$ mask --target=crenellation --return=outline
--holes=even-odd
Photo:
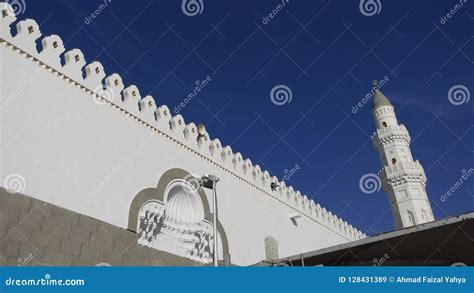
[[[183,132],[184,132],[184,137],[187,144],[191,149],[197,150],[198,148],[197,142],[198,134],[196,125],[194,123],[190,123],[186,125]]]
[[[267,185],[270,186],[270,187],[273,194],[279,195],[280,193],[280,186],[278,180],[279,179],[275,176],[270,176],[270,174],[268,174],[269,178]],[[276,187],[273,187],[270,185],[275,184]],[[267,173],[269,172],[267,171],[266,171]]]
[[[294,201],[293,203],[295,208],[301,211],[302,209],[302,196],[300,191],[296,189],[294,197]]]
[[[337,227],[338,231],[342,234],[344,234],[343,225],[343,220],[341,218],[337,217]]]
[[[349,236],[349,227],[347,222],[345,220],[343,225],[344,233],[346,236]]]
[[[220,155],[222,151],[222,145],[219,139],[215,139],[210,142],[209,149],[211,156],[214,162],[221,163],[222,161]]]
[[[179,114],[174,116],[170,119],[170,130],[174,137],[178,140],[184,143],[186,142],[185,135],[185,129],[186,125],[183,116]]]
[[[266,190],[270,190],[270,184],[271,180],[269,172],[266,170],[265,169],[262,173],[261,182],[262,180],[262,185],[265,191]]]
[[[243,173],[239,174],[244,178],[246,178],[250,180],[252,179],[252,174],[253,165],[251,160],[247,158],[244,162],[242,166],[241,171]]]
[[[17,28],[17,33],[12,40],[14,44],[34,57],[38,57],[38,54],[36,46],[36,40],[41,37],[41,32],[38,25],[35,20],[30,19],[26,19],[18,22],[16,26]]]
[[[293,205],[294,199],[295,194],[294,196],[294,194],[295,192],[293,187],[291,186],[290,185],[287,189],[287,194],[286,192],[287,197],[286,199],[288,204],[291,205]]]
[[[312,217],[313,218],[317,220],[317,216],[316,205],[315,201],[313,199],[309,199],[309,207],[310,213]]]
[[[95,61],[85,66],[85,77],[83,81],[84,82],[84,86],[88,87],[90,90],[95,91],[99,88],[103,88],[103,86],[102,82],[106,75],[103,67],[101,63],[97,61]]]
[[[323,207],[321,213],[322,217],[322,221],[324,224],[328,224],[329,223],[327,210]]]
[[[282,181],[278,183],[279,187],[278,190],[279,196],[283,198],[284,200],[284,195],[288,194],[287,193],[287,187],[285,181]]]
[[[199,135],[197,139],[197,143],[199,150],[200,153],[207,158],[209,158],[212,156],[210,150],[210,139],[207,133],[204,135]]]
[[[84,55],[80,49],[73,49],[64,53],[64,58],[65,62],[63,66],[61,71],[66,75],[77,81],[83,81],[83,77],[82,68],[86,65],[86,61]]]
[[[3,2],[0,5],[1,14],[0,19],[0,37],[4,38],[5,40],[10,41],[12,40],[11,28],[11,24],[17,20],[16,16],[13,9],[9,3]]]
[[[155,114],[156,109],[157,109],[154,98],[150,95],[147,95],[140,100],[138,104],[139,106],[140,118],[146,122],[152,125],[156,123]]]
[[[138,103],[141,99],[141,97],[140,93],[138,89],[135,85],[130,85],[123,90],[122,93],[123,108],[129,112],[133,114],[137,115],[139,110],[138,107]]]
[[[48,64],[60,72],[62,67],[61,62],[61,55],[65,50],[62,39],[57,35],[50,35],[42,39],[42,50],[39,54],[39,59]]]
[[[227,146],[222,149],[221,154],[222,165],[227,169],[230,170],[232,169],[232,165],[233,153],[232,148],[229,146]]]
[[[353,239],[357,238],[356,237],[356,230],[351,224],[350,227],[350,237]]]
[[[219,139],[210,140],[209,135],[199,135],[195,123],[185,124],[183,117],[179,115],[172,117],[169,108],[165,105],[157,106],[153,96],[147,96],[142,99],[138,89],[134,84],[125,88],[121,76],[115,73],[105,78],[106,74],[101,63],[97,61],[87,64],[83,53],[78,49],[73,49],[64,53],[64,65],[61,65],[61,55],[65,50],[62,39],[56,35],[51,35],[42,39],[42,51],[38,54],[35,41],[42,35],[37,23],[30,19],[23,20],[17,23],[17,34],[12,38],[10,31],[11,24],[17,19],[14,14],[3,14],[0,23],[2,31],[1,38],[11,39],[12,43],[47,65],[58,71],[80,84],[82,89],[88,92],[94,92],[112,103],[117,104],[125,111],[134,116],[136,120],[141,120],[160,131],[168,138],[181,142],[194,151],[220,165],[229,172],[233,172],[236,177],[254,185],[259,190],[269,194],[274,194],[270,187],[271,182],[276,182],[278,186],[275,191],[288,205],[307,216],[320,222],[332,223],[332,227],[339,226],[334,223],[338,218],[299,192],[294,190],[292,186],[287,187],[284,181],[278,183],[278,178],[270,175],[267,170],[262,170],[259,165],[253,165],[250,159],[243,160],[242,155],[238,152],[234,154],[230,146],[223,147]],[[11,6],[6,3],[0,3],[0,9],[12,11]],[[337,231],[344,231],[340,227]],[[347,223],[340,220],[340,223]],[[85,75],[84,79],[83,68]]]
[[[106,89],[105,97],[112,101],[116,102],[117,100],[121,99],[121,93],[124,89],[124,85],[122,79],[120,75],[116,73],[114,73],[106,78],[105,81],[105,91]]]
[[[310,210],[308,197],[306,195],[302,195],[302,208],[303,212],[304,212],[311,216],[311,210]]]
[[[232,161],[233,165],[233,169],[236,170],[241,170],[242,168],[243,163],[243,159],[241,154],[242,153],[239,152],[235,153]]]
[[[322,210],[320,204],[316,204],[316,210],[315,208],[316,218],[319,219],[321,222],[323,218],[322,215]]]
[[[162,105],[156,109],[155,112],[155,124],[157,128],[165,133],[170,134],[171,132],[170,123],[171,117],[169,108],[165,105]],[[197,130],[196,133],[197,135]]]

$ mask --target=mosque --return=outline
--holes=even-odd
[[[87,57],[77,48],[66,49],[61,38],[53,34],[43,37],[38,23],[31,19],[17,20],[9,4],[0,2],[0,59],[2,63],[0,71],[0,184],[5,189],[0,189],[0,265],[16,265],[19,259],[31,259],[31,265],[212,265],[251,265],[265,260],[270,261],[365,239],[367,235],[333,213],[268,172],[209,134],[203,126],[188,122],[180,115],[173,116],[167,105],[157,105],[153,96],[142,96],[137,85],[126,85],[118,73],[108,74],[100,62],[87,63]],[[376,126],[373,142],[383,166],[379,175],[389,199],[395,224],[398,229],[435,221],[425,188],[426,176],[420,163],[411,156],[409,134],[405,126],[398,123],[393,106],[374,83],[374,96],[372,112]]]

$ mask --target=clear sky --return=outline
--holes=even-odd
[[[474,10],[472,1],[369,1],[361,6],[359,1],[317,1],[197,0],[198,11],[192,11],[193,5],[182,7],[182,1],[145,0],[141,1],[93,1],[75,0],[61,1],[15,0],[22,5],[20,18],[31,17],[38,21],[44,35],[57,34],[64,40],[67,49],[80,48],[88,61],[98,60],[103,64],[107,73],[120,73],[126,85],[136,84],[143,95],[152,94],[158,105],[167,104],[172,111],[194,91],[196,81],[211,80],[197,95],[177,110],[187,122],[204,123],[212,138],[219,138],[223,145],[229,145],[280,179],[287,175],[287,183],[370,235],[394,229],[387,198],[382,189],[367,195],[359,186],[361,177],[381,170],[380,158],[369,140],[375,128],[370,111],[371,100],[357,109],[353,109],[370,91],[370,80],[387,80],[381,89],[397,108],[399,121],[407,126],[412,138],[412,153],[424,166],[428,178],[427,189],[436,219],[474,210],[474,175],[460,185],[456,183],[466,170],[474,167],[474,101],[467,101],[474,92]],[[277,85],[285,85],[291,92],[291,98],[282,96],[272,102],[271,91]],[[447,199],[440,198],[456,184],[456,189]]]

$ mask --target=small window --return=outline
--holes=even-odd
[[[35,31],[34,30],[33,26],[29,26],[28,29],[29,34],[31,34]]]
[[[407,212],[408,224],[413,225],[414,223],[414,219],[413,214],[412,212],[408,210]]]
[[[387,123],[385,122],[382,123],[383,127],[387,127]]]
[[[54,41],[53,43],[53,47],[55,50],[58,46],[58,45],[57,41]]]
[[[96,66],[95,71],[97,74],[100,73],[100,69],[97,67]]]
[[[76,62],[79,62],[80,60],[80,56],[79,55],[75,55],[75,57],[74,57]]]
[[[153,104],[152,101],[149,101],[148,104],[149,107],[152,107]]]
[[[136,97],[136,92],[134,91],[132,91],[132,96],[135,97]]]
[[[396,164],[396,162],[397,162],[395,158],[392,158],[392,164]]]
[[[119,83],[118,79],[115,79],[114,82],[115,86],[118,86],[119,84]]]
[[[3,18],[7,17],[9,14],[8,10],[7,9],[3,9],[5,10],[2,10],[2,14]]]
[[[264,241],[265,246],[265,250],[266,260],[277,260],[279,257],[278,248],[278,244],[276,240],[272,237],[266,237]]]

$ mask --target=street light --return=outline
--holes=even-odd
[[[213,231],[214,239],[213,248],[214,252],[213,254],[214,266],[218,266],[218,247],[217,220],[217,197],[216,188],[217,182],[220,180],[214,175],[204,175],[201,179],[201,183],[202,187],[209,189],[212,189],[213,195]]]

